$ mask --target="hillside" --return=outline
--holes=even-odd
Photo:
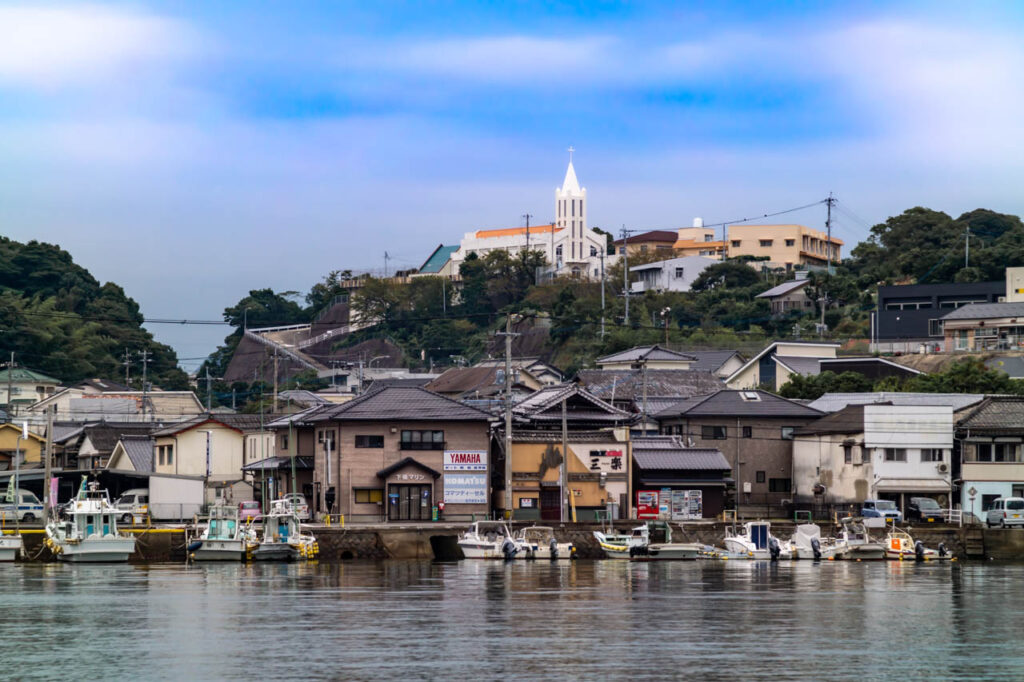
[[[138,360],[139,351],[151,352],[148,372],[154,385],[168,390],[188,388],[187,376],[177,365],[176,353],[170,347],[155,341],[150,333],[142,328],[143,318],[138,305],[120,286],[110,282],[101,284],[84,268],[74,263],[71,255],[56,245],[33,241],[24,244],[0,236],[0,356],[6,361],[13,350],[17,364],[51,375],[67,383],[87,378],[103,378],[124,381],[123,361],[126,349]]]

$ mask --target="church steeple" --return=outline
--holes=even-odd
[[[573,164],[572,155],[575,150],[572,146],[568,148],[570,158],[562,188],[556,189],[556,223],[558,227],[568,231],[568,240],[564,244],[563,252],[559,260],[563,263],[568,262],[577,262],[585,259],[584,244],[584,236],[586,232],[586,189],[580,187]]]

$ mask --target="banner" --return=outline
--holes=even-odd
[[[467,473],[457,474],[445,473],[444,478],[444,500],[446,504],[487,504],[487,474]]]
[[[487,451],[466,451],[456,450],[454,451],[445,451],[444,456],[443,471],[476,471],[487,472]]]

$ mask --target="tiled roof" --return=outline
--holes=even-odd
[[[133,467],[136,472],[151,472],[154,470],[153,459],[154,440],[151,436],[145,435],[125,435],[119,440]]]
[[[670,361],[695,361],[694,357],[683,353],[663,348],[657,345],[651,346],[638,346],[600,358],[595,363],[600,364],[616,362]]]
[[[532,420],[561,420],[561,401],[566,400],[567,420],[580,421],[594,421],[623,422],[631,420],[630,414],[609,404],[586,390],[574,384],[561,384],[554,386],[546,387],[535,392],[514,406],[513,411],[516,416]]]
[[[729,471],[731,467],[721,452],[713,448],[686,448],[677,437],[672,436],[639,437],[632,441],[633,458],[639,468],[643,469],[678,470],[706,470]]]
[[[683,403],[677,408],[669,408],[654,416],[658,418],[713,416],[774,417],[817,417],[823,415],[820,411],[761,390],[723,390],[700,399]],[[755,395],[757,399],[746,399]]]
[[[118,441],[126,436],[137,435],[147,436],[153,432],[156,426],[152,424],[141,424],[137,422],[131,423],[112,423],[92,424],[84,426],[84,433],[92,445],[98,452],[105,453],[112,452]]]
[[[756,298],[767,298],[784,295],[802,287],[808,284],[808,279],[798,279],[785,282],[757,295]]]
[[[78,388],[90,387],[103,392],[115,391],[118,392],[129,392],[134,390],[129,386],[105,379],[95,378],[83,380],[74,385]]]
[[[675,243],[679,237],[677,231],[663,230],[653,230],[630,236],[628,242],[631,244],[637,244],[653,242]],[[620,239],[613,242],[614,245],[620,246],[625,244],[625,240]]]
[[[325,404],[329,402],[326,398],[311,391],[305,390],[292,389],[279,392],[278,395],[279,400],[290,401],[297,404],[309,406],[316,405]]]
[[[800,356],[783,356],[777,355],[773,357],[777,363],[781,364],[791,371],[804,376],[817,376],[820,372],[820,358]]]
[[[817,420],[795,430],[793,435],[844,434],[851,434],[863,432],[864,428],[864,405],[849,405],[841,410],[827,415]]]
[[[724,385],[721,379],[710,373],[692,370],[670,370],[657,369],[646,371],[647,396],[673,397],[685,398],[697,395],[706,395],[723,389]],[[639,369],[632,370],[581,370],[577,377],[581,385],[593,394],[606,401],[628,399],[636,401],[641,398],[645,381],[643,371]]]
[[[350,421],[382,421],[395,420],[418,421],[490,421],[491,415],[420,387],[386,387],[365,394],[341,405],[323,407],[307,417],[305,421],[316,422],[329,420]]]
[[[1005,302],[1003,303],[973,303],[962,306],[948,313],[940,319],[944,320],[983,319],[1024,316],[1024,302]]]
[[[690,367],[691,370],[714,372],[721,368],[731,357],[740,355],[737,351],[733,350],[699,351],[693,351],[687,350],[686,354],[697,359]]]
[[[869,404],[886,403],[894,405],[935,405],[950,406],[956,412],[981,402],[986,397],[980,394],[871,392],[869,393],[827,393],[816,400],[810,403],[810,407],[823,412],[835,412],[851,404]]]
[[[12,370],[5,369],[0,371],[0,382],[7,382],[10,374],[10,381],[15,382],[33,382],[58,384],[60,380],[26,368],[16,367]]]
[[[496,385],[498,366],[486,366],[484,367],[454,367],[447,370],[438,377],[423,386],[428,390],[436,393],[451,394],[461,394],[479,390],[485,387]]]
[[[1001,396],[987,398],[980,404],[971,410],[969,414],[957,423],[960,428],[968,429],[973,433],[1024,433],[1024,398],[1018,397]]]
[[[162,437],[174,435],[210,422],[217,423],[241,431],[259,430],[261,426],[265,429],[271,417],[266,415],[262,417],[257,414],[202,414],[186,420],[172,424],[153,433],[154,436]]]

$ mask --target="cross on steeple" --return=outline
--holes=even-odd
[[[575,150],[574,147],[570,146],[568,149],[568,151],[570,155],[570,164],[572,161],[572,155]]]

